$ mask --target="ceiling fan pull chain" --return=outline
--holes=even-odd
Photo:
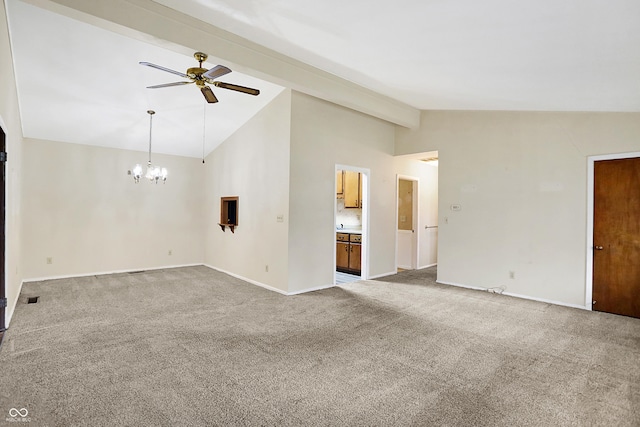
[[[153,114],[155,114],[155,111],[151,110],[148,110],[147,112],[150,116],[150,122],[149,141],[149,147],[148,164],[151,165],[151,154],[152,134],[152,124]]]
[[[207,104],[206,99],[203,103],[203,132],[202,153],[202,162],[204,165],[205,161],[205,138],[206,132],[205,134],[206,126],[206,108]]]

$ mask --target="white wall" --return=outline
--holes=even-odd
[[[252,281],[287,292],[289,201],[289,147],[291,114],[291,91],[285,90],[233,135],[206,157],[205,198],[205,263],[213,267]],[[239,213],[238,226],[232,234],[228,228],[224,233],[217,224],[220,218],[220,196],[239,196]],[[279,215],[283,216],[283,222],[276,221]]]
[[[369,268],[364,277],[372,277],[395,273],[395,254],[396,174],[421,174],[410,167],[421,168],[418,160],[394,159],[395,129],[390,123],[293,91],[292,100],[291,146],[291,176],[289,244],[289,293],[333,284],[335,239],[334,218],[335,186],[335,168],[337,164],[370,169],[369,200],[370,223],[369,228]]]
[[[147,153],[28,139],[24,141],[23,188],[23,254],[25,279],[45,278],[203,263],[203,228],[202,187],[205,168],[199,159],[153,154],[154,163],[168,168],[170,174],[166,184],[153,184],[145,180],[135,184],[127,172],[136,163],[145,164]],[[47,257],[53,258],[53,264],[46,264]]]
[[[558,302],[571,305],[584,306],[586,273],[587,156],[599,154],[640,151],[640,113],[546,113],[524,112],[457,112],[433,111],[422,113],[420,129],[414,130],[397,128],[396,154],[403,154],[439,150],[439,242],[438,281],[480,287],[505,286],[508,293]],[[450,204],[460,204],[462,209],[456,212],[450,210]]]
[[[21,256],[21,173],[22,151],[22,133],[12,57],[9,42],[4,0],[0,8],[0,77],[0,125],[6,134],[6,140],[8,159],[6,166],[6,249],[5,276],[8,305],[5,311],[6,326],[8,326],[21,288],[23,274]]]

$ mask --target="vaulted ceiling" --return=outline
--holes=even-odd
[[[176,50],[174,40],[165,42],[156,36],[134,37],[38,6],[49,0],[6,0],[24,135],[30,137],[145,151],[148,139],[148,108],[154,109],[154,151],[196,157],[203,155],[203,129],[206,135],[204,151],[208,153],[288,86],[316,95],[316,85],[290,81],[267,63],[270,56],[279,55],[280,63],[318,75],[321,83],[334,79],[338,88],[360,87],[369,98],[403,109],[525,110],[546,111],[640,111],[640,2],[633,0],[540,0],[532,3],[506,0],[434,0],[362,1],[254,0],[242,2],[223,0],[120,0],[120,5],[173,10],[173,20],[186,15],[194,23],[203,22],[265,47],[266,54],[236,68],[235,58],[210,56],[204,67],[225,64],[235,70],[223,80],[261,89],[259,97],[213,88],[220,103],[204,105],[200,92],[192,85],[150,90],[144,86],[177,81],[180,77],[138,65],[139,61],[149,61],[181,72],[197,64],[191,56],[198,43]],[[71,0],[56,0],[52,3],[75,3]],[[112,2],[96,0],[108,7]]]

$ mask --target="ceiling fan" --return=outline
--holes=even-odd
[[[204,97],[208,103],[216,103],[218,100],[212,90],[207,84],[208,83],[218,87],[256,96],[260,94],[260,90],[233,84],[217,81],[215,79],[231,72],[229,68],[221,65],[217,65],[209,70],[202,68],[202,63],[207,59],[208,55],[201,52],[195,52],[194,57],[199,63],[198,67],[187,68],[186,73],[172,70],[149,62],[139,62],[139,64],[151,67],[177,75],[190,80],[156,85],[146,88],[153,89],[190,84],[195,83],[200,89]]]

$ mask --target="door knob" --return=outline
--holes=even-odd
[[[603,246],[594,246],[594,249],[599,250],[603,250]]]

